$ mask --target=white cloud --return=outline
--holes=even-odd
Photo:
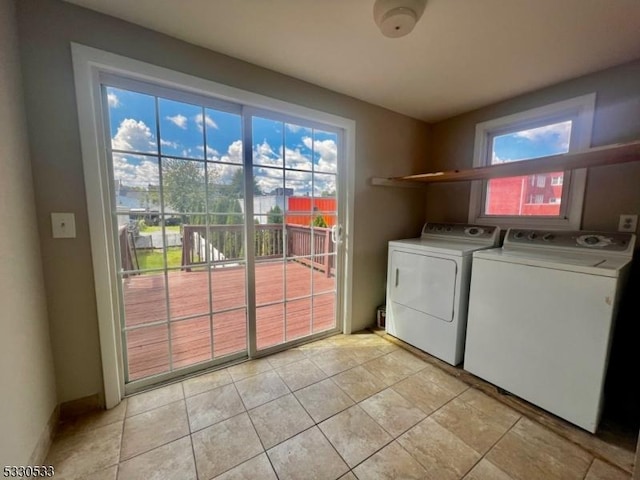
[[[113,154],[113,163],[114,179],[124,185],[134,187],[146,187],[149,185],[158,185],[159,181],[158,167],[156,161],[145,157],[129,156],[118,154]]]
[[[331,139],[313,141],[312,137],[304,137],[302,140],[306,147],[315,151],[320,157],[316,169],[317,171],[330,172],[336,172],[337,152],[337,146],[335,141]]]
[[[282,159],[280,155],[275,152],[265,139],[262,144],[255,145],[253,154],[254,164],[273,166],[282,166]]]
[[[289,168],[293,168],[305,170],[312,170],[312,165],[311,158],[307,156],[300,152],[300,149],[292,149],[286,148],[285,151],[286,166]]]
[[[161,139],[160,142],[162,146],[165,146],[170,147],[176,149],[180,146],[179,145],[177,142]]]
[[[178,114],[174,116],[167,116],[166,119],[170,121],[180,128],[182,129],[186,129],[187,127],[187,117],[184,116],[180,114]]]
[[[112,140],[112,148],[120,150],[125,150],[145,152],[155,151],[156,143],[154,137],[149,128],[143,121],[138,121],[128,118],[122,121],[115,135]]]
[[[116,108],[120,106],[120,102],[118,98],[115,94],[115,93],[110,92],[107,96],[108,100],[108,106],[112,108]]]
[[[195,116],[194,115],[193,119],[196,123],[200,131],[203,131],[203,114],[199,114]],[[218,127],[214,120],[208,115],[206,115],[205,118],[204,123],[205,121],[207,127],[211,128],[218,129]]]
[[[569,121],[559,123],[525,130],[515,133],[514,136],[524,138],[534,142],[551,142],[563,149],[568,149],[570,140],[572,122]]]

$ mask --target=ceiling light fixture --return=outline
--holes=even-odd
[[[426,5],[426,0],[376,0],[374,7],[374,20],[385,37],[396,38],[404,36],[411,32],[422,15]]]

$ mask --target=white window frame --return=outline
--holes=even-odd
[[[491,166],[492,139],[496,136],[562,121],[572,120],[569,152],[583,151],[590,147],[595,107],[596,93],[581,96],[480,123],[476,127],[473,162],[473,167]],[[523,226],[534,228],[567,229],[580,230],[586,182],[586,168],[564,171],[563,186],[563,194],[561,204],[561,212],[560,217],[487,215],[484,212],[487,180],[474,181],[471,186],[470,203],[468,219],[470,223],[496,225],[504,228]],[[537,160],[533,159],[523,161],[534,162]]]

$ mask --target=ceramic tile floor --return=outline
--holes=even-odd
[[[372,333],[347,336],[336,336],[261,359],[230,367],[130,397],[110,411],[91,414],[61,425],[46,462],[55,466],[57,479],[127,480],[132,479],[184,480],[237,479],[327,479],[544,480],[549,479],[628,480],[630,475],[592,456],[585,451],[475,389]]]

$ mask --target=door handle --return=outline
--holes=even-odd
[[[338,244],[342,243],[342,226],[338,224],[337,224],[332,227],[331,228],[331,239],[334,244]]]
[[[396,268],[395,271],[395,286],[396,288],[399,284],[399,268]]]

